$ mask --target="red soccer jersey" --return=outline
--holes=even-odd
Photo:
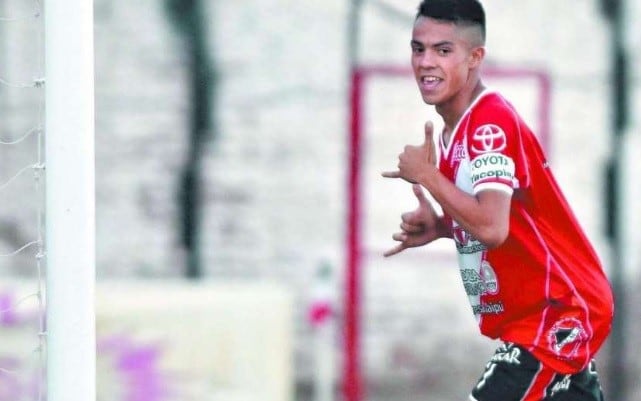
[[[541,362],[561,373],[574,373],[585,367],[609,334],[613,313],[613,300],[610,286],[595,252],[578,223],[551,172],[537,139],[508,102],[496,92],[485,92],[477,98],[460,119],[447,146],[440,137],[441,160],[438,169],[460,189],[472,195],[484,190],[497,190],[512,195],[508,238],[501,246],[488,250],[447,215],[446,219],[451,222],[463,283],[482,333],[487,336],[518,344],[530,350]]]

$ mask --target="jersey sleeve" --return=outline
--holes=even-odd
[[[470,163],[470,172],[474,194],[490,189],[504,192],[511,195],[515,189],[526,186],[529,182],[526,154],[523,150],[520,129],[520,120],[515,111],[501,98],[494,96],[490,100],[478,105],[471,116],[466,132],[466,142]]]

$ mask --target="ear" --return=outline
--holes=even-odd
[[[478,46],[474,48],[470,51],[469,66],[470,69],[474,69],[478,68],[481,64],[485,56],[485,47],[481,46]]]

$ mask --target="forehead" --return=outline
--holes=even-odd
[[[452,22],[432,19],[432,18],[420,16],[415,21],[412,32],[412,40],[427,45],[438,43],[447,42],[463,44],[470,44],[470,38],[466,34],[468,30],[462,27],[458,26]]]

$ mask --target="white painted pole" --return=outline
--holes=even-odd
[[[45,153],[46,163],[46,240],[47,262],[46,284],[47,300],[47,375],[48,401],[92,401],[96,399],[95,381],[95,355],[96,349],[94,300],[95,278],[95,244],[94,107],[93,0],[47,0],[45,6],[46,139]]]
[[[314,331],[313,335],[314,357],[314,401],[334,401],[335,363],[335,346],[334,342],[336,330],[335,319],[335,302],[336,296],[331,265],[325,262],[317,269],[314,285],[312,289],[312,303],[310,307],[310,320]]]

